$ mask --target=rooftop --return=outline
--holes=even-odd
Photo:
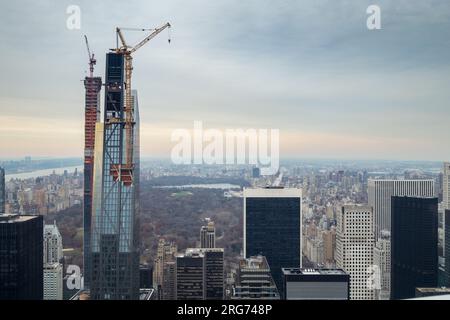
[[[290,268],[283,268],[282,270],[284,275],[347,275],[347,273],[341,269],[316,269],[308,268],[310,269]]]

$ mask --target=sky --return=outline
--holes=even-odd
[[[180,127],[192,130],[194,121],[202,121],[204,127],[222,130],[234,128],[279,129],[281,156],[355,159],[450,160],[450,152],[450,2],[446,0],[305,0],[279,1],[256,0],[74,1],[27,1],[2,1],[0,27],[2,31],[0,69],[0,158],[31,156],[60,157],[83,157],[84,86],[82,80],[88,72],[88,58],[83,37],[85,33],[97,58],[95,74],[104,77],[105,53],[115,46],[115,27],[153,28],[168,22],[172,24],[170,45],[165,31],[134,54],[133,87],[138,90],[141,126],[141,155],[146,156],[169,156],[172,148],[171,133]],[[371,3],[381,7],[381,30],[368,30],[366,9]],[[69,5],[78,5],[81,11],[80,29],[71,30],[65,25],[69,16],[66,11]],[[146,33],[129,31],[124,34],[130,43],[137,43]]]

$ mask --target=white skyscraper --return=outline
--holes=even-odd
[[[390,282],[391,262],[391,258],[390,254],[391,250],[390,243],[390,233],[387,231],[383,231],[381,237],[376,241],[374,251],[374,265],[379,268],[380,281],[379,286],[376,290],[375,295],[377,300],[389,300],[390,296]]]
[[[63,257],[63,252],[62,237],[55,223],[52,225],[44,225],[44,240],[43,244],[44,252],[44,265],[49,264],[60,263]]]
[[[373,212],[371,207],[367,206],[345,205],[337,215],[336,242],[336,267],[342,269],[350,275],[350,300],[372,300],[376,297],[372,277],[373,256],[374,244],[373,221]]]
[[[382,229],[391,232],[391,196],[398,196],[423,197],[435,197],[435,183],[433,179],[423,180],[374,180],[368,179],[368,203],[373,209],[374,214],[375,234],[376,239],[380,238]]]
[[[63,275],[62,264],[58,263],[54,263],[52,264],[48,264],[44,265],[44,273],[43,271],[44,279],[43,283],[44,289],[44,300],[63,300]]]

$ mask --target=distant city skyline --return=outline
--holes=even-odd
[[[0,60],[0,66],[9,77],[0,79],[1,126],[0,131],[0,157],[47,156],[83,156],[84,89],[82,81],[89,68],[83,35],[87,34],[97,60],[95,74],[103,77],[105,53],[115,45],[114,27],[155,27],[169,21],[173,24],[171,45],[161,38],[153,42],[146,51],[136,53],[134,81],[140,93],[141,109],[141,149],[143,157],[150,155],[168,157],[173,144],[170,140],[171,131],[178,128],[192,129],[193,121],[200,120],[209,128],[274,128],[280,130],[280,156],[331,158],[425,160],[445,161],[450,159],[450,149],[443,147],[442,141],[450,139],[448,127],[450,95],[450,43],[447,39],[450,26],[450,3],[446,1],[376,1],[381,8],[382,30],[369,31],[366,27],[366,9],[373,1],[348,1],[343,4],[331,0],[274,2],[270,1],[198,1],[188,5],[180,0],[162,2],[139,1],[132,4],[80,1],[76,3],[81,8],[81,30],[66,29],[67,7],[70,3],[46,1],[37,4],[31,1],[3,3],[3,11],[8,13],[0,22],[4,35],[2,46],[5,59]],[[128,32],[129,41],[140,40],[144,34]],[[29,37],[31,28],[40,37]]]

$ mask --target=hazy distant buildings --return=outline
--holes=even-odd
[[[302,196],[301,189],[274,187],[269,188],[251,189],[244,189],[244,226],[243,230],[244,234],[243,238],[244,242],[244,256],[248,257],[261,255],[265,256],[269,265],[274,281],[280,290],[282,286],[282,275],[281,268],[301,267],[302,262],[301,257],[301,208]]]
[[[223,249],[218,249],[210,248],[208,249],[198,248],[187,249],[184,254],[177,255],[176,260],[176,300],[222,300],[224,297],[224,272]]]
[[[44,292],[43,296],[44,300],[63,300],[63,267],[61,263],[54,263],[50,264],[45,264],[43,270],[43,279]]]
[[[317,269],[283,268],[283,299],[290,300],[350,300],[350,276],[342,270],[336,269]]]
[[[376,300],[389,300],[390,294],[390,289],[391,281],[390,283],[391,269],[391,245],[390,232],[386,231],[382,231],[381,236],[375,243],[374,254],[374,265],[378,267],[379,271],[380,280],[375,292],[375,296]]]
[[[0,300],[43,300],[43,243],[42,239],[43,231],[43,216],[38,216],[0,215]]]
[[[214,222],[208,219],[207,221],[207,225],[201,227],[200,234],[200,247],[203,248],[215,248],[215,227]]]
[[[438,255],[437,248],[438,238],[437,234],[438,214],[438,198],[392,197],[392,213],[391,254],[391,299],[405,299],[415,297],[415,287],[437,287],[438,277]]]
[[[231,300],[250,299],[255,299],[259,300],[264,299],[275,300],[280,299],[280,296],[272,276],[269,264],[264,256],[254,256],[241,260],[237,269],[234,274],[234,282],[232,286]]]
[[[374,286],[368,281],[370,276],[368,271],[373,265],[374,236],[373,235],[373,212],[371,207],[367,206],[361,206],[345,205],[337,215],[336,242],[336,266],[350,275],[350,300],[374,300]]]

